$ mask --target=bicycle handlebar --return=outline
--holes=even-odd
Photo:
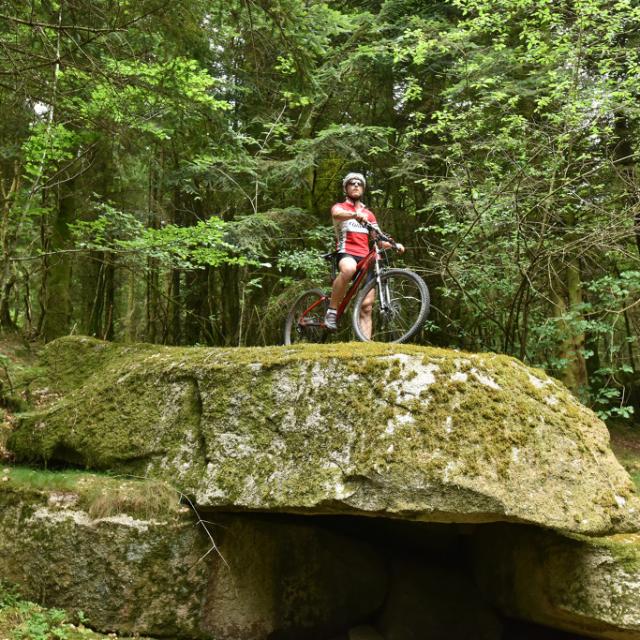
[[[366,221],[361,223],[368,231],[372,231],[376,234],[377,238],[375,238],[390,243],[393,248],[397,248],[397,244],[393,239],[382,232],[368,221]]]

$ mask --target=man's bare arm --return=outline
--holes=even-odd
[[[340,222],[351,219],[356,219],[361,223],[367,221],[367,217],[364,213],[354,212],[344,208],[339,205],[333,205],[331,212],[333,219]]]

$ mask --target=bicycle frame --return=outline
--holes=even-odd
[[[374,271],[375,278],[377,281],[379,291],[380,287],[379,275],[380,271],[379,258],[381,251],[378,246],[378,242],[374,240],[374,245],[370,252],[357,264],[356,273],[352,282],[337,310],[337,320],[339,321],[351,301],[355,296],[365,281],[367,274],[372,267]]]
[[[373,247],[365,257],[357,264],[356,273],[352,282],[337,310],[337,321],[339,321],[351,301],[355,296],[365,281],[366,275],[370,269],[374,269],[374,276],[377,282],[377,288],[382,298],[384,298],[384,292],[380,283],[380,256],[382,251],[378,244],[379,240],[375,239],[373,243]],[[306,316],[328,300],[330,296],[324,295],[305,310],[301,316],[299,324],[303,324],[309,326],[325,327],[324,322],[316,322],[306,320]],[[381,304],[386,308],[386,301],[381,298]]]

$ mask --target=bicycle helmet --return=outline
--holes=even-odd
[[[367,185],[365,177],[361,173],[353,172],[349,172],[344,178],[342,182],[343,189],[346,193],[346,186],[349,181],[353,179],[357,179],[361,180],[365,189]]]

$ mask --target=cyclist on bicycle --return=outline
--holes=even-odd
[[[325,316],[325,324],[328,329],[337,330],[337,308],[343,299],[349,283],[355,274],[357,265],[369,252],[369,232],[362,224],[368,221],[375,229],[379,229],[375,216],[362,202],[362,197],[366,188],[366,180],[362,174],[353,172],[346,175],[342,182],[346,200],[333,206],[331,212],[337,239],[337,260],[339,273],[333,283],[329,307]],[[363,302],[360,313],[360,320],[363,331],[367,337],[371,337],[372,321],[372,308],[375,298],[375,288],[373,288]],[[396,247],[402,254],[404,247],[396,242]],[[388,247],[392,245],[386,243],[382,243]]]

